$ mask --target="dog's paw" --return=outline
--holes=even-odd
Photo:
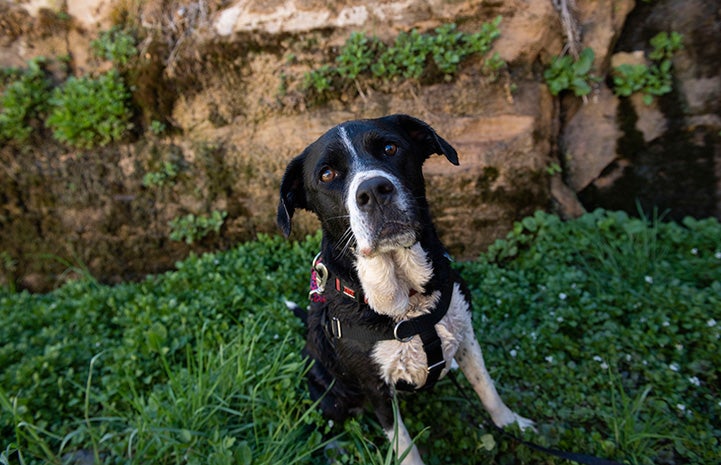
[[[515,420],[514,422],[517,424],[522,431],[531,430],[529,431],[537,432],[534,421],[521,416],[515,413],[513,413]]]
[[[515,424],[523,431],[529,430],[536,432],[535,423],[531,420],[521,416],[514,412],[508,409],[501,415],[494,417],[493,420],[497,426],[503,428]]]

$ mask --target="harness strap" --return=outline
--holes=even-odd
[[[428,389],[436,383],[446,365],[442,349],[442,343],[434,327],[445,315],[449,307],[453,291],[453,280],[447,280],[438,303],[429,313],[394,323],[389,317],[387,324],[378,325],[365,322],[350,321],[328,316],[326,308],[320,318],[327,337],[332,340],[349,339],[372,347],[375,343],[384,340],[396,340],[402,342],[407,342],[417,335],[421,338],[428,365],[428,374],[424,386],[414,386],[400,380],[395,386],[402,390],[413,390]],[[342,284],[340,279],[332,276],[322,262],[322,258],[319,253],[313,261],[310,298],[316,302],[325,302],[326,282],[334,283],[333,288],[346,297],[367,304],[367,300],[361,290],[356,291]]]

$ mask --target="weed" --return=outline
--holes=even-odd
[[[48,108],[47,101],[50,94],[51,84],[44,69],[45,58],[36,58],[29,61],[27,70],[7,74],[17,77],[4,89],[0,103],[2,110],[0,114],[0,140],[22,142],[26,141],[44,116]]]
[[[500,34],[498,27],[502,17],[498,17],[494,20],[483,24],[480,31],[472,34],[461,32],[454,23],[445,24],[436,28],[433,34],[424,34],[414,29],[409,32],[401,32],[390,46],[374,38],[370,38],[359,32],[352,33],[335,59],[336,67],[326,64],[305,74],[303,88],[315,94],[317,100],[325,100],[333,96],[333,92],[348,86],[349,82],[354,82],[359,89],[358,79],[373,77],[387,83],[405,79],[419,80],[424,74],[433,75],[429,67],[431,62],[446,81],[452,79],[461,63],[472,55],[485,55],[490,49],[492,43]],[[506,64],[497,53],[484,62],[484,70],[493,75]],[[339,86],[334,86],[335,80],[339,80]]]
[[[158,171],[153,171],[146,173],[143,177],[142,182],[143,186],[151,188],[154,187],[162,187],[174,181],[177,177],[179,173],[179,166],[171,162],[167,161],[163,163],[162,168]]]
[[[91,41],[91,49],[96,56],[103,59],[111,61],[117,66],[122,67],[126,66],[138,53],[136,46],[137,42],[135,38],[132,34],[118,26],[114,26],[109,30],[100,32],[97,39]]]
[[[338,73],[343,79],[354,80],[363,72],[370,68],[373,63],[376,54],[375,49],[376,40],[372,38],[366,37],[363,33],[357,32],[353,32],[345,43],[336,59]]]
[[[651,61],[651,65],[641,64],[623,64],[614,68],[612,72],[615,95],[627,97],[637,92],[643,92],[643,102],[648,105],[652,103],[655,96],[661,96],[672,91],[672,58],[675,53],[683,48],[683,36],[676,32],[670,33],[662,32],[651,38],[650,43],[653,49],[648,56]]]
[[[129,105],[130,94],[123,79],[116,70],[112,70],[96,78],[88,77],[71,77],[60,87],[54,89],[49,100],[50,110],[46,123],[53,131],[53,136],[59,141],[75,147],[88,149],[121,140],[132,126],[130,119],[132,115]]]
[[[591,84],[598,79],[590,74],[589,74],[596,55],[591,48],[587,47],[581,51],[577,60],[575,60],[569,55],[554,57],[550,65],[544,72],[544,77],[552,95],[557,95],[563,91],[568,90],[572,91],[577,96],[584,96],[590,93],[592,89]]]
[[[171,240],[179,241],[183,241],[190,245],[206,236],[212,232],[218,233],[220,230],[227,216],[227,211],[214,210],[209,216],[198,216],[190,214],[170,220],[169,224],[171,231],[169,236]]]
[[[414,29],[408,33],[402,32],[397,36],[393,45],[385,48],[378,58],[371,67],[371,72],[374,77],[383,79],[389,81],[397,78],[410,79],[419,79],[425,69],[427,58],[431,48],[431,40],[429,36],[420,33]]]
[[[152,134],[156,135],[154,136],[159,136],[165,132],[167,128],[166,124],[160,121],[156,120],[152,120],[149,128]]]

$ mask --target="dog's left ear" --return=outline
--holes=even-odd
[[[307,209],[304,187],[303,167],[306,154],[304,152],[289,163],[281,182],[280,193],[280,198],[277,211],[277,224],[285,236],[288,237],[291,231],[291,221],[296,208],[300,208]]]
[[[456,150],[445,140],[437,134],[431,126],[424,122],[416,118],[403,114],[398,114],[389,116],[409,134],[413,140],[417,142],[428,151],[424,155],[427,159],[432,154],[443,154],[453,165],[459,165],[459,162]]]

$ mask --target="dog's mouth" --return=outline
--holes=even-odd
[[[358,252],[365,257],[371,257],[378,254],[401,248],[411,247],[417,241],[416,226],[410,222],[394,221],[386,221],[378,227],[372,237],[370,242],[366,247],[362,247]]]

